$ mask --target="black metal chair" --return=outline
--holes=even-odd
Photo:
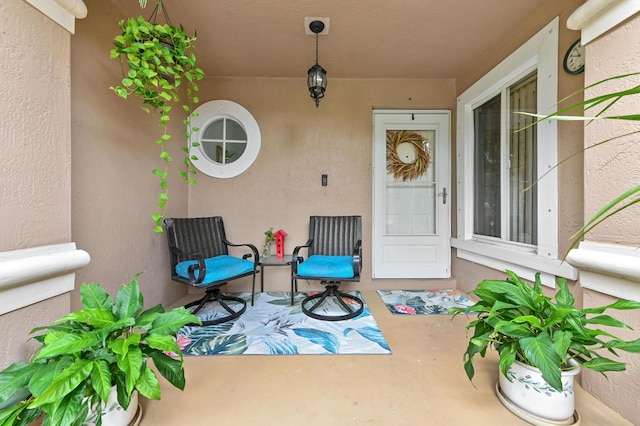
[[[362,265],[362,221],[361,216],[311,216],[309,226],[309,239],[305,245],[295,247],[292,257],[291,291],[292,289],[291,304],[293,305],[294,292],[298,290],[297,280],[318,280],[326,286],[323,292],[305,297],[302,302],[302,311],[310,317],[321,320],[334,321],[344,320],[356,317],[364,311],[364,302],[356,296],[342,292],[338,288],[342,281],[359,282]],[[336,315],[328,313],[321,315],[322,306],[329,300],[334,300],[345,313]],[[300,251],[306,247],[308,258],[300,257]],[[345,300],[349,301],[355,306],[350,306]]]
[[[258,272],[259,256],[257,248],[251,244],[234,244],[227,240],[222,217],[187,218],[166,218],[164,222],[169,248],[172,280],[198,288],[206,288],[205,297],[184,306],[188,308],[198,306],[191,312],[196,313],[202,309],[204,305],[210,302],[217,302],[229,314],[213,320],[203,321],[203,326],[219,324],[239,317],[246,309],[246,301],[241,298],[227,295],[221,293],[220,287],[230,281],[244,277],[252,276],[252,293],[251,302],[253,306],[255,287],[255,276]],[[242,258],[229,255],[228,247],[243,247],[248,247],[252,253],[243,254]],[[241,307],[234,310],[225,302],[229,301],[238,302]]]

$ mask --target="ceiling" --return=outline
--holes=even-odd
[[[306,77],[307,69],[315,63],[315,35],[305,35],[305,17],[330,17],[329,33],[319,37],[319,62],[327,71],[328,78],[455,78],[486,49],[500,42],[506,33],[544,0],[320,0],[163,0],[172,24],[183,24],[189,34],[196,28],[198,37],[196,44],[199,65],[207,75],[216,76],[290,78]],[[150,17],[154,0],[141,12],[138,0],[111,0],[123,9],[126,15]]]

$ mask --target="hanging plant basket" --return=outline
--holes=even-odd
[[[402,130],[400,131],[387,131],[386,146],[386,154],[387,170],[396,180],[407,181],[415,180],[423,176],[427,171],[431,163],[431,156],[424,137],[416,133]],[[398,150],[413,149],[413,155],[402,155]]]
[[[190,141],[191,130],[192,106],[200,101],[196,94],[198,90],[197,81],[203,79],[204,72],[196,66],[196,57],[194,51],[197,34],[187,35],[182,25],[176,27],[169,23],[161,24],[154,22],[158,9],[163,4],[159,2],[150,22],[141,16],[120,21],[121,34],[114,38],[114,48],[111,52],[111,58],[120,60],[123,77],[120,85],[110,88],[119,96],[126,99],[131,96],[141,99],[143,109],[150,114],[157,114],[162,133],[155,141],[160,148],[160,157],[164,162],[164,167],[152,170],[160,181],[161,192],[158,196],[158,213],[151,215],[156,224],[155,231],[162,232],[162,221],[165,215],[168,196],[168,185],[167,176],[170,163],[173,159],[165,148],[165,143],[171,138],[167,125],[170,120],[170,113],[174,103],[181,105],[183,111],[187,113],[187,118],[183,120],[186,127],[185,135],[187,139],[182,149],[186,153],[184,162],[188,170],[179,172],[187,183],[195,183],[194,176],[196,172],[191,163],[193,157],[189,155],[189,147],[197,144]],[[186,93],[186,99],[181,99],[182,93]],[[186,90],[182,92],[182,85],[186,85]]]

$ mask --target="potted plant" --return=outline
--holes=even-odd
[[[533,287],[512,272],[508,271],[506,280],[483,280],[471,293],[480,299],[473,306],[461,308],[451,308],[452,320],[459,314],[473,314],[478,316],[466,326],[467,330],[474,329],[464,356],[464,368],[469,379],[473,379],[475,373],[473,363],[475,355],[485,356],[488,348],[494,348],[499,353],[499,389],[506,400],[505,405],[513,404],[536,417],[554,421],[565,421],[574,414],[573,381],[571,374],[576,374],[578,368],[587,368],[601,373],[624,370],[626,364],[606,357],[605,353],[618,356],[617,350],[640,354],[640,340],[626,341],[597,327],[601,326],[631,328],[626,324],[604,313],[607,309],[627,310],[640,308],[640,302],[621,300],[606,306],[580,309],[575,306],[575,300],[564,279],[557,279],[559,289],[554,297],[545,296],[538,273]],[[559,415],[550,412],[556,398],[560,400]],[[511,383],[517,384],[516,395],[506,393]],[[532,371],[538,369],[541,377],[538,382]],[[524,364],[526,373],[520,373],[515,369]],[[532,395],[524,396],[528,390]]]
[[[263,256],[266,257],[270,256],[270,245],[275,241],[275,237],[273,228],[271,228],[264,232],[265,237],[265,241],[263,245]]]
[[[193,116],[192,105],[200,102],[196,94],[199,89],[197,83],[204,75],[203,71],[196,66],[195,43],[198,34],[188,35],[181,24],[178,28],[168,23],[162,24],[150,22],[141,16],[120,21],[119,25],[123,33],[114,38],[114,47],[109,54],[112,59],[119,58],[123,77],[120,84],[111,88],[117,95],[125,99],[133,96],[141,100],[145,111],[158,114],[158,123],[162,130],[161,136],[155,140],[160,149],[160,158],[165,162],[164,169],[157,168],[152,171],[160,180],[161,192],[158,196],[160,213],[151,215],[156,224],[154,231],[162,232],[161,224],[166,212],[166,203],[168,199],[168,184],[167,177],[170,164],[173,159],[166,149],[165,144],[171,138],[167,125],[171,119],[172,103],[179,103],[188,117],[182,121],[186,127],[186,142],[184,147],[186,170],[179,173],[186,183],[194,183],[195,168],[191,164],[193,157],[189,153],[190,144],[195,147],[197,142],[190,142],[191,130],[190,121]],[[180,95],[184,84],[186,88],[186,99],[181,101]],[[162,0],[157,0],[157,8],[163,8]],[[140,0],[141,7],[146,6],[146,0]]]
[[[42,344],[28,363],[20,362],[12,364],[0,373],[0,425],[26,425],[42,415],[44,425],[63,425],[103,424],[103,418],[118,404],[106,405],[112,390],[117,393],[117,402],[125,411],[137,398],[137,393],[151,399],[160,399],[161,393],[156,373],[147,365],[151,359],[158,372],[175,387],[184,390],[185,382],[182,353],[174,337],[178,330],[188,323],[199,323],[199,319],[182,307],[166,312],[161,304],[143,311],[143,296],[140,291],[136,276],[129,283],[122,286],[113,300],[103,288],[96,283],[82,284],[80,290],[83,309],[64,316],[51,325],[34,329],[31,333],[42,333],[34,337]],[[138,407],[136,402],[132,414]]]

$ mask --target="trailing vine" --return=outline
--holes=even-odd
[[[158,123],[162,130],[162,134],[155,142],[160,148],[160,157],[164,162],[164,167],[154,169],[153,173],[160,181],[161,192],[158,196],[158,208],[160,212],[152,215],[155,225],[154,232],[162,232],[162,221],[165,216],[168,197],[168,175],[170,163],[174,160],[166,149],[166,144],[171,138],[168,128],[173,103],[179,103],[188,116],[184,121],[186,142],[182,149],[185,154],[186,171],[179,172],[185,182],[190,184],[195,183],[195,170],[190,161],[197,158],[189,154],[189,147],[199,145],[190,140],[192,131],[198,131],[191,128],[191,120],[194,116],[192,105],[199,103],[197,82],[204,77],[203,71],[197,67],[194,42],[197,38],[196,32],[191,36],[187,35],[182,25],[176,27],[170,24],[160,24],[148,21],[141,16],[118,22],[123,33],[113,38],[115,48],[110,51],[110,58],[120,60],[123,77],[120,85],[110,88],[124,100],[133,95],[143,102],[143,110],[150,114],[156,112],[159,116]],[[186,101],[180,102],[179,91],[184,82],[186,86]],[[146,0],[140,0],[141,7],[146,6]],[[160,0],[157,7],[163,7]]]

